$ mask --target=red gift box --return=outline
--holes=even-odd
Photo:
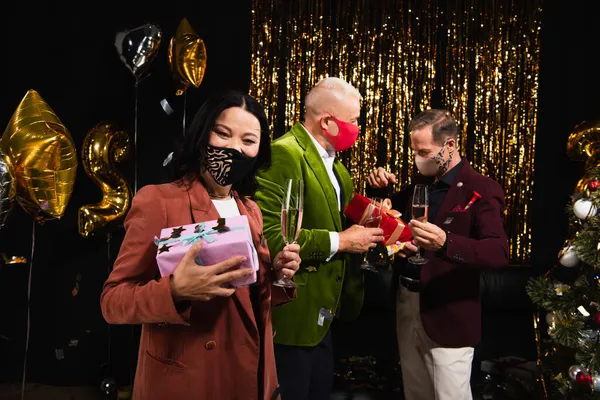
[[[400,242],[410,241],[412,238],[412,233],[408,225],[400,218],[401,213],[391,208],[391,201],[388,199],[384,199],[382,206],[383,213],[380,228],[384,231],[385,243],[386,246]],[[355,194],[353,198],[345,210],[345,215],[352,221],[357,224],[362,225],[371,215],[373,211],[370,199],[359,194]]]

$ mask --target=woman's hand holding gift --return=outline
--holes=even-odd
[[[230,286],[230,282],[236,279],[252,275],[255,271],[251,268],[237,269],[231,270],[246,261],[246,257],[238,256],[232,257],[226,260],[213,265],[199,267],[195,260],[202,246],[201,240],[190,247],[176,268],[171,276],[171,281],[172,297],[176,302],[186,300],[193,301],[197,300],[204,301],[210,300],[217,296],[224,297],[229,297],[235,292],[235,288]]]

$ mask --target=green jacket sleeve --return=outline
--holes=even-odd
[[[254,197],[262,212],[264,224],[263,232],[266,238],[271,255],[274,257],[284,246],[280,223],[281,213],[281,205],[283,197],[285,181],[289,179],[305,179],[297,158],[302,157],[302,153],[294,154],[282,144],[273,144],[272,149],[272,160],[270,169],[261,171],[257,174],[258,189]],[[330,253],[330,241],[329,232],[324,229],[308,229],[303,227],[298,238],[298,243],[301,247],[300,254],[303,262],[316,261],[324,262]],[[305,202],[311,200],[305,196]],[[322,256],[317,259],[316,255]]]

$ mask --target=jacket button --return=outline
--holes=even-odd
[[[205,344],[205,348],[208,350],[212,350],[216,348],[216,342],[214,341],[209,341]]]
[[[342,281],[342,277],[341,276],[337,276],[336,278],[336,282],[338,282],[338,283]]]

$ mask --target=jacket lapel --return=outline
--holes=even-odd
[[[212,202],[208,193],[201,183],[194,181],[188,192],[190,199],[191,207],[195,222],[217,220],[220,216],[218,211]],[[232,297],[238,307],[242,309],[251,322],[255,329],[256,336],[258,337],[258,327],[249,293],[249,288],[245,287],[241,287],[237,289]],[[254,232],[253,219],[249,216],[245,207],[237,195],[235,195],[236,200],[240,214],[248,216],[250,227],[254,237]]]
[[[472,168],[465,157],[464,163],[460,171],[445,197],[441,205],[433,222],[436,225],[442,227],[443,223],[446,219],[449,212],[458,204],[464,207],[465,191],[468,185],[466,184],[470,175]],[[461,183],[461,185],[457,184]]]
[[[343,164],[336,157],[336,159],[333,165],[334,172],[337,178],[341,190],[340,197],[341,208],[340,213],[340,217],[342,224],[342,230],[349,228],[348,220],[345,215],[345,209],[351,200],[353,196],[354,192],[354,188],[351,180],[344,179],[345,176],[349,175],[349,173]]]
[[[300,145],[305,151],[304,156],[307,163],[315,175],[325,195],[330,211],[332,217],[337,230],[342,230],[340,214],[338,207],[338,203],[336,194],[322,159],[312,141],[305,129],[298,123],[292,128],[292,132]]]
[[[200,222],[214,220],[218,219],[220,217],[218,212],[211,200],[204,186],[198,181],[194,180],[191,185],[188,191],[192,213],[195,222]]]
[[[238,303],[240,307],[244,310],[256,328],[256,332],[258,333],[258,327],[250,295],[250,287],[244,287],[242,288],[238,288],[234,294],[234,298]],[[249,214],[247,209],[238,195],[234,193],[237,205],[241,215],[247,216],[252,238],[253,244],[257,250],[259,241],[258,237],[259,233],[259,228],[256,224],[253,215]],[[260,266],[260,257],[257,256],[259,264],[259,269],[257,273],[257,284],[261,283],[263,279],[264,270]]]
[[[341,195],[342,213],[345,208],[350,202],[354,194],[354,188],[353,183],[351,179],[343,179],[349,176],[349,172],[340,160],[336,157],[333,167],[336,176],[340,185],[341,191]]]

